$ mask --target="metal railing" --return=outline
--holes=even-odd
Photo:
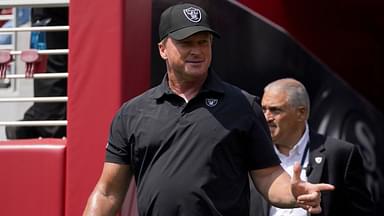
[[[44,26],[40,27],[24,27],[6,28],[0,28],[0,33],[5,32],[15,32],[32,31],[46,31],[44,32],[53,31],[67,31],[69,30],[69,26]]]
[[[0,98],[0,102],[38,102],[40,103],[45,102],[43,103],[52,102],[67,102],[68,98],[65,96],[60,96],[56,97],[16,97]]]
[[[34,79],[44,79],[61,78],[66,78],[68,77],[68,73],[64,73],[65,72],[61,73],[38,73],[34,74]],[[25,79],[25,75],[23,74],[9,74],[5,77],[8,79]]]
[[[0,8],[30,7],[69,7],[69,0],[0,0]],[[67,120],[41,120],[39,121],[0,121],[0,126],[67,126]],[[0,34],[12,33],[21,32],[33,32],[42,31],[46,32],[51,31],[69,31],[69,26],[40,26],[38,27],[24,27],[4,28],[0,28]],[[0,103],[12,102],[37,102],[41,103],[60,102],[64,102],[64,103],[68,101],[68,97],[65,96],[61,97],[12,97],[0,98]],[[68,72],[63,72],[61,73],[37,73],[33,75],[33,79],[41,79],[64,78],[68,77]],[[69,51],[68,49],[48,49],[44,50],[37,50],[38,54],[55,55],[66,54],[68,55]],[[24,79],[26,78],[25,74],[15,73],[17,74],[6,74],[6,79]],[[20,50],[10,50],[10,55],[21,55],[22,51]],[[11,18],[12,15],[8,16]]]
[[[69,5],[69,0],[1,0],[0,3],[0,8],[19,7],[64,7]]]
[[[66,126],[67,124],[67,120],[43,120],[39,121],[0,121],[0,126]]]
[[[51,49],[49,50],[38,50],[36,51],[40,54],[60,55],[61,54],[68,54],[69,50],[67,49]],[[20,50],[16,51],[11,51],[10,54],[13,55],[19,55],[23,52]]]

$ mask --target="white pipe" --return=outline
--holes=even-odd
[[[69,0],[24,0],[0,0],[0,8],[19,7],[61,7],[68,6],[69,4]]]
[[[52,144],[20,144],[16,145],[14,144],[8,145],[10,144],[4,144],[7,143],[7,140],[0,140],[0,149],[4,150],[7,149],[13,150],[16,149],[20,150],[21,149],[25,149],[29,150],[32,149],[36,149],[40,150],[43,149],[48,150],[65,149],[66,147],[62,145]],[[66,140],[65,136],[61,139]],[[39,137],[38,139],[40,139]],[[42,137],[41,139],[43,139]],[[36,142],[35,140],[34,142]]]
[[[33,75],[33,79],[42,79],[59,78],[66,78],[68,77],[68,73],[36,73]],[[8,79],[30,79],[25,77],[25,74],[7,74],[5,78]]]
[[[42,121],[0,121],[0,125],[3,126],[66,126],[68,122],[66,121],[68,120],[46,120]]]
[[[68,54],[69,50],[67,49],[53,49],[49,50],[38,50],[36,51],[40,54],[57,54],[55,55],[62,54]],[[13,55],[20,55],[22,51],[10,51],[10,54]]]
[[[5,32],[15,32],[32,31],[67,31],[69,30],[69,26],[44,26],[42,27],[24,27],[6,28],[0,28],[0,33]]]
[[[68,99],[68,97],[18,97],[14,98],[0,98],[0,102],[66,102]]]

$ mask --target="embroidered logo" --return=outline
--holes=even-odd
[[[193,7],[189,7],[189,8],[183,10],[184,14],[188,20],[192,21],[190,22],[196,22],[194,23],[200,22],[201,18],[201,11],[198,9]]]
[[[323,158],[321,157],[316,157],[315,160],[316,163],[319,164],[321,163]]]
[[[215,107],[217,105],[218,101],[218,99],[207,98],[206,101],[206,105],[209,107]]]

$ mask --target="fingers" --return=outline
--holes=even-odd
[[[320,205],[313,206],[309,205],[302,204],[298,204],[297,206],[304,209],[305,211],[306,209],[309,213],[313,214],[317,214],[321,213],[322,209]]]
[[[300,173],[301,175],[301,165],[297,162],[295,162],[293,169],[293,175],[291,179],[291,183],[293,184],[297,184],[297,183],[301,182]]]
[[[299,196],[297,199],[297,206],[302,208],[313,214],[317,214],[321,212],[321,208],[320,204],[321,200],[321,193],[319,192],[313,192],[311,193]]]
[[[321,208],[320,204],[321,198],[321,191],[330,191],[335,189],[334,185],[322,183],[318,184],[314,184],[307,182],[303,182],[300,177],[301,173],[301,167],[299,163],[295,162],[293,169],[293,174],[291,179],[291,183],[292,193],[296,198],[297,206],[302,208],[306,210],[312,214],[316,214],[321,213]]]
[[[316,205],[320,204],[321,197],[321,193],[319,192],[313,192],[311,193],[299,196],[297,199],[297,204],[308,205],[312,206],[316,206]]]
[[[300,204],[309,204],[314,205],[319,203],[320,198],[320,194],[315,192],[313,193],[299,196],[297,200],[297,203]]]
[[[309,213],[313,214],[317,214],[321,213],[322,210],[320,205],[319,205],[315,207],[309,207],[311,208],[307,209]]]
[[[320,184],[315,184],[316,189],[314,190],[321,191],[331,191],[335,189],[336,188],[332,185],[331,184],[319,183]]]

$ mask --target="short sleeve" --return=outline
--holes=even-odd
[[[131,152],[130,141],[128,137],[130,133],[126,130],[125,123],[128,120],[123,118],[125,117],[121,108],[116,114],[110,126],[109,137],[108,142],[106,148],[106,154],[105,161],[108,162],[123,164],[131,164]]]

